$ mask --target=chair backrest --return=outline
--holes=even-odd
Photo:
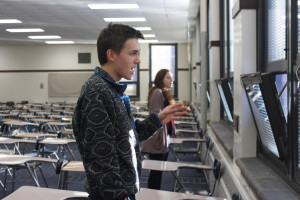
[[[238,194],[234,193],[233,195],[232,193],[232,200],[241,200],[241,196]]]
[[[209,196],[212,196],[213,192],[214,193],[216,185],[220,177],[221,166],[221,162],[217,159],[214,160],[213,170],[213,174],[215,179],[214,178],[214,183],[210,193]]]
[[[202,160],[204,166],[209,152],[211,141],[210,137],[207,136],[205,139],[207,140],[205,141],[206,147],[206,151],[203,159]]]

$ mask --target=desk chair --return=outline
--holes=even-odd
[[[85,173],[85,168],[84,170],[83,162],[81,161],[72,161],[68,162],[60,161],[59,165],[58,163],[57,172],[55,173],[59,174],[58,180],[58,184],[57,189],[67,189],[68,177],[68,173],[71,172],[80,172]]]
[[[170,138],[170,150],[173,154],[176,161],[180,161],[179,156],[181,154],[196,154],[198,155],[200,160],[202,160],[201,152],[202,150],[202,143],[204,143],[205,141],[206,147],[206,151],[204,159],[205,161],[210,145],[211,141],[209,137],[204,138]],[[197,143],[195,144],[196,146],[194,147],[185,147],[184,143]]]
[[[170,140],[170,144],[174,144],[172,145],[170,145],[170,149],[172,152],[176,160],[179,161],[179,155],[184,154],[182,155],[191,154],[198,155],[200,160],[201,160],[202,143],[204,143],[205,142],[207,147],[209,147],[210,142],[210,138],[206,136],[205,140],[202,136],[203,134],[201,130],[198,134],[194,134],[197,135],[193,138],[174,138]],[[178,143],[173,143],[176,141],[178,141]],[[189,146],[186,144],[190,144]]]
[[[210,197],[204,196],[187,194],[183,193],[174,192],[158,190],[151,189],[145,188],[141,188],[139,192],[136,195],[136,200],[227,200],[224,198]]]
[[[25,200],[62,200],[71,198],[78,199],[87,199],[88,197],[88,193],[84,192],[75,191],[61,190],[49,188],[45,188],[29,186],[22,186],[14,192],[9,195],[2,200],[16,200],[20,199]]]
[[[32,179],[37,187],[40,187],[40,185],[38,181],[36,173],[34,173],[31,169],[29,165],[30,162],[42,162],[57,163],[57,161],[56,159],[52,159],[37,157],[26,156],[20,155],[8,155],[0,154],[0,165],[1,165],[6,167],[6,169],[13,168],[14,170],[13,175],[13,179],[12,192],[14,189],[15,173],[15,169],[20,167],[21,166],[25,166],[25,167],[28,171]],[[45,183],[48,188],[48,186],[46,180],[40,167],[38,166],[39,169]],[[7,169],[5,175],[4,187],[6,188],[7,176]]]
[[[41,140],[38,142],[40,146],[39,149],[40,152],[44,149],[40,148],[44,146],[42,145],[58,145],[58,153],[62,153],[62,158],[65,154],[65,149],[61,146],[65,146],[70,155],[72,156],[73,160],[76,160],[76,158],[71,149],[69,145],[69,143],[76,143],[76,141],[75,139],[57,138],[52,138],[48,137],[50,138],[46,138],[42,140]],[[58,160],[58,157],[57,158]]]
[[[154,160],[143,160],[142,165],[142,167],[143,169],[160,171],[165,172],[171,172],[176,182],[175,183],[178,183],[183,190],[185,190],[186,189],[182,182],[179,178],[178,173],[179,169],[183,169],[183,168],[187,169],[191,169],[210,170],[214,170],[215,168],[214,166],[202,165],[195,164],[183,162],[162,161]],[[176,188],[177,189],[175,184],[174,185],[174,192]],[[218,159],[216,162],[219,163]]]

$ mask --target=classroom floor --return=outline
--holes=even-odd
[[[182,170],[180,178],[185,186],[192,188],[207,188],[208,186],[204,174],[201,170]],[[85,191],[84,187],[86,180],[84,173],[69,173],[69,177],[68,190],[81,191]],[[42,169],[47,181],[49,188],[57,188],[58,178],[54,166],[48,163],[45,163],[42,165]],[[22,186],[26,185],[31,186],[35,186],[35,185],[28,172],[25,168],[23,168],[16,171],[16,176],[15,180],[14,189],[15,190]],[[162,179],[161,190],[172,191],[175,181],[173,176],[171,173],[165,172]],[[8,175],[7,185],[5,191],[0,185],[0,200],[12,192],[12,177]],[[141,187],[147,188],[148,170],[142,170],[140,181]],[[184,160],[195,161],[199,161],[199,157],[195,155],[183,155]],[[71,148],[75,154],[76,158],[80,159],[79,153],[75,143],[70,145]],[[37,172],[38,176],[41,187],[46,187],[38,170]],[[4,184],[4,170],[0,170],[0,179]],[[173,153],[169,153],[168,160],[170,161],[174,161]],[[66,153],[67,159],[70,159],[70,154]],[[34,146],[31,147],[34,148]]]

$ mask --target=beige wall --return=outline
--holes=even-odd
[[[14,45],[8,46],[0,46],[0,71],[7,70],[93,70],[95,66],[99,66],[97,55],[96,45]],[[76,102],[77,97],[61,97],[53,98],[48,96],[48,72],[32,72],[14,73],[0,73],[0,102],[29,100],[31,102],[55,102],[59,101]],[[141,60],[140,69],[142,69],[140,73],[140,97],[141,101],[145,101],[147,96],[149,76],[149,49],[148,44],[141,44]],[[178,95],[180,100],[190,100],[189,71],[184,71],[182,70],[178,72],[179,80],[179,86],[178,84],[179,91]],[[178,67],[181,68],[189,68],[188,57],[187,44],[183,43],[178,44]],[[78,64],[77,53],[87,53],[91,52],[91,64]],[[44,85],[42,89],[40,88],[41,84]]]

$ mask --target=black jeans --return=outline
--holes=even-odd
[[[150,171],[148,179],[148,188],[153,189],[157,189],[159,190],[161,186],[162,172],[163,171],[159,171],[151,170]],[[149,152],[149,159],[152,160],[166,161],[168,157],[168,153],[160,154],[150,154]]]

